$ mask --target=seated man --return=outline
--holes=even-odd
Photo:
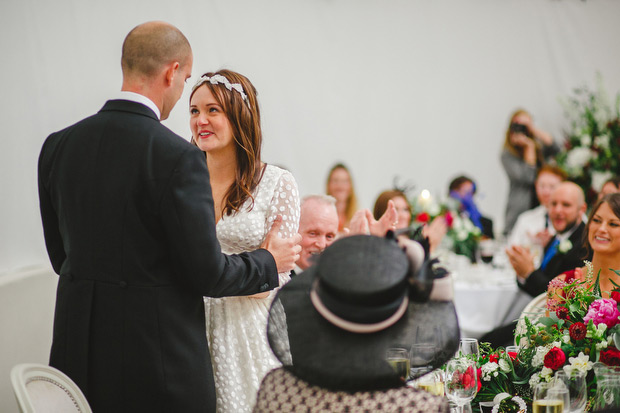
[[[336,200],[332,196],[326,195],[310,195],[302,199],[300,210],[299,233],[302,236],[300,257],[296,264],[296,269],[290,275],[298,274],[312,265],[315,257],[319,255],[325,248],[334,242],[338,233],[338,226],[339,220],[335,204]]]
[[[546,291],[549,282],[556,276],[564,272],[583,266],[583,259],[591,259],[588,255],[582,238],[585,227],[583,220],[583,215],[586,209],[585,198],[583,192],[579,186],[571,182],[561,182],[552,193],[549,208],[549,217],[556,234],[545,246],[545,254],[539,267],[535,268],[532,255],[527,248],[520,246],[507,247],[506,252],[516,273],[519,287],[533,297],[537,296]],[[480,342],[489,342],[493,347],[511,345],[514,341],[514,332],[517,322],[499,327],[481,337]]]
[[[338,214],[336,208],[336,199],[328,195],[311,195],[302,198],[300,209],[299,233],[302,237],[300,257],[296,263],[296,267],[291,273],[291,277],[295,276],[314,264],[314,260],[323,250],[334,242],[338,234]],[[370,234],[383,237],[388,229],[394,229],[397,221],[397,211],[391,199],[384,214],[376,221],[368,209],[356,211],[352,219],[349,228],[345,228],[345,235],[364,234]]]
[[[586,210],[585,198],[582,189],[573,182],[563,182],[556,187],[551,196],[549,211],[549,217],[556,234],[545,246],[543,258],[539,267],[535,267],[532,255],[527,248],[520,246],[512,246],[505,249],[509,259],[516,273],[520,288],[534,297],[546,291],[549,281],[559,274],[583,265],[583,260],[588,258],[582,239],[584,228],[583,216]]]
[[[527,246],[535,244],[541,246],[545,246],[556,232],[550,223],[548,211],[552,192],[562,181],[566,180],[566,173],[557,167],[546,165],[539,169],[536,179],[535,184],[536,195],[540,205],[532,209],[526,211],[520,214],[512,230],[508,239],[508,245],[516,245]]]

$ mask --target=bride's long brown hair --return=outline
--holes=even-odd
[[[236,147],[237,166],[235,180],[225,193],[222,205],[222,215],[231,215],[239,211],[247,199],[251,199],[249,210],[253,208],[254,203],[253,192],[262,177],[263,170],[261,163],[262,134],[259,109],[256,90],[250,81],[244,76],[231,70],[223,69],[216,72],[209,72],[202,75],[211,77],[218,74],[227,78],[231,84],[240,83],[247,97],[247,103],[237,90],[229,90],[222,84],[213,84],[208,81],[199,86],[209,88],[214,97],[224,112],[232,127],[233,137]],[[190,96],[190,102],[194,93],[197,87]],[[196,145],[193,137],[191,142]]]

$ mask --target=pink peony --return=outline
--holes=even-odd
[[[583,322],[587,324],[591,319],[596,326],[601,323],[605,324],[609,329],[620,322],[619,318],[620,314],[618,310],[616,301],[609,299],[597,299],[590,304],[588,311]]]

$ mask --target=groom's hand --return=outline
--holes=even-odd
[[[295,234],[289,238],[281,238],[278,233],[282,224],[282,218],[279,214],[276,218],[261,247],[269,251],[275,259],[278,273],[281,273],[289,271],[295,268],[295,264],[300,256],[301,247],[299,244],[302,238],[300,234]]]

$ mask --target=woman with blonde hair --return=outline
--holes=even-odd
[[[509,180],[509,191],[505,215],[505,228],[504,232],[507,236],[512,229],[518,216],[523,212],[536,206],[535,181],[538,168],[542,166],[548,158],[558,153],[560,149],[550,134],[534,126],[531,115],[527,111],[520,109],[512,114],[506,134],[501,157],[501,161]]]
[[[280,236],[287,238],[297,233],[299,220],[299,197],[295,180],[289,172],[261,161],[262,135],[256,89],[244,75],[228,70],[203,74],[192,90],[190,98],[190,125],[193,142],[205,152],[215,208],[217,237],[225,254],[234,254],[258,249],[278,215],[282,217]],[[260,382],[266,372],[281,365],[271,352],[265,336],[268,312],[274,292],[266,292],[251,296],[204,299],[208,343],[213,367],[218,412],[249,412],[253,407]],[[281,285],[290,280],[288,272],[279,275]]]
[[[343,232],[345,228],[349,226],[352,217],[358,209],[356,196],[351,175],[347,167],[343,163],[338,163],[330,169],[326,185],[326,194],[332,196],[336,199],[336,203],[339,219],[339,233]]]

